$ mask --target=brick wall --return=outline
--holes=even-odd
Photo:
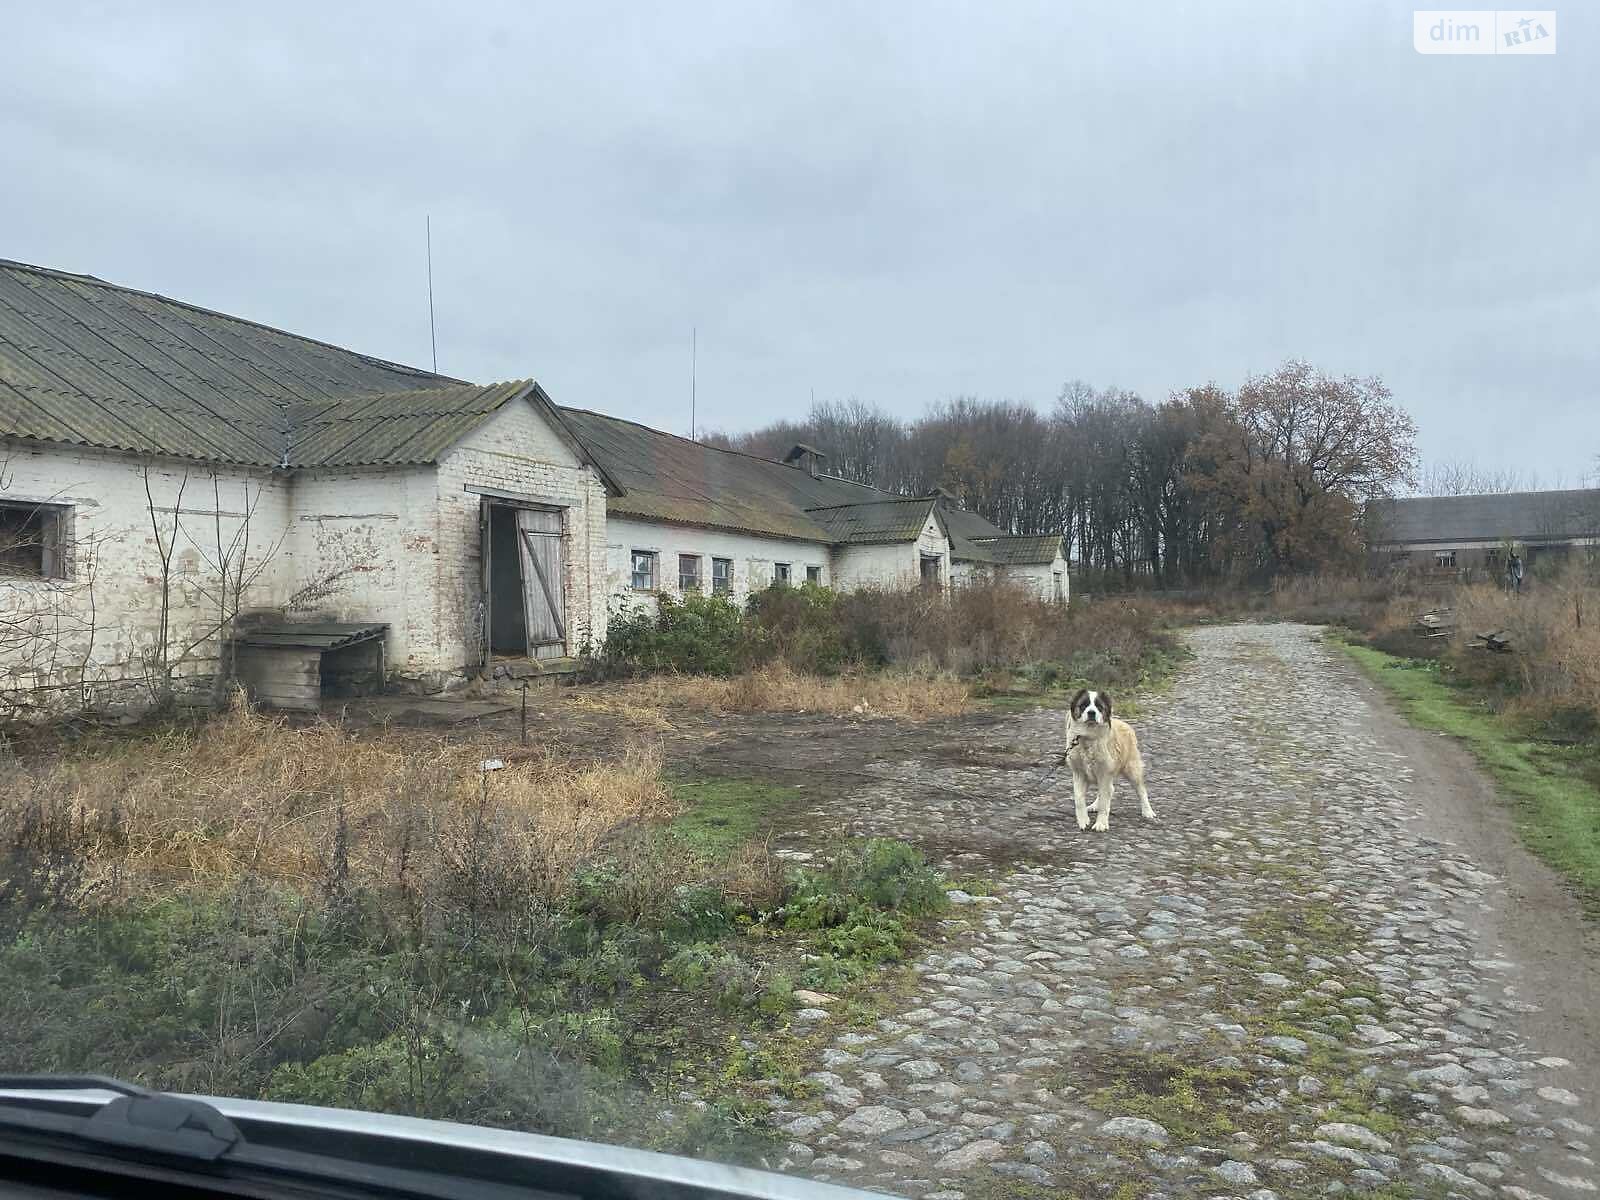
[[[568,654],[578,654],[589,639],[603,640],[606,611],[606,499],[603,481],[551,428],[531,404],[510,405],[468,437],[440,462],[438,470],[438,643],[462,663],[476,642],[476,623],[481,590],[481,561],[479,545],[479,494],[467,491],[469,485],[542,499],[563,506],[563,582]]]
[[[245,545],[246,609],[282,606],[290,593],[293,568],[285,534],[288,492],[284,478],[274,473],[157,460],[144,465],[132,455],[0,441],[0,502],[62,505],[66,578],[42,579],[0,574],[0,621],[33,629],[38,636],[0,649],[0,688],[22,689],[54,708],[136,707],[149,701],[145,671],[156,655],[163,588],[156,527],[162,544],[171,544],[168,654],[181,698],[205,693],[217,664],[218,536],[226,555],[236,538]]]
[[[704,588],[711,589],[712,558],[727,558],[732,562],[732,589],[729,598],[742,605],[751,592],[762,590],[774,581],[774,563],[790,563],[792,584],[804,583],[808,565],[820,568],[822,584],[833,584],[829,548],[824,544],[748,535],[618,517],[606,523],[606,557],[600,578],[605,581],[605,593],[613,606],[654,606],[655,595],[634,590],[631,585],[631,557],[634,550],[655,551],[658,564],[658,591],[679,596],[679,554],[700,556]]]

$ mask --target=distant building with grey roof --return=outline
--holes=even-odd
[[[1516,548],[1528,568],[1600,543],[1600,488],[1493,494],[1403,498],[1376,502],[1369,513],[1369,547],[1376,564],[1427,571],[1482,572],[1493,576],[1503,572],[1508,548]]]

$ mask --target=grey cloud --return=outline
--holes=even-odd
[[[817,396],[859,395],[905,413],[957,392],[1049,402],[1067,377],[1119,384],[1152,396],[1211,378],[1227,385],[1296,354],[1334,371],[1382,375],[1420,422],[1428,456],[1470,455],[1572,480],[1591,470],[1600,439],[1596,365],[1600,97],[1592,84],[1600,27],[1585,9],[1563,9],[1554,58],[1421,58],[1410,49],[1410,5],[926,4],[275,5],[267,9],[179,2],[159,6],[39,5],[17,17],[0,126],[8,255],[153,289],[403,361],[428,362],[421,223],[433,213],[441,369],[477,380],[536,374],[559,399],[681,429],[687,422],[689,328],[699,326],[702,423],[739,428],[792,411]]]

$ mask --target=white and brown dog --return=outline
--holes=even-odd
[[[1085,689],[1078,692],[1071,703],[1066,723],[1067,746],[1066,759],[1072,770],[1076,818],[1080,829],[1088,829],[1090,812],[1096,813],[1094,828],[1098,833],[1108,831],[1110,807],[1116,780],[1120,776],[1133,784],[1140,800],[1142,816],[1150,821],[1156,819],[1146,791],[1143,764],[1134,730],[1126,722],[1112,716],[1111,699],[1107,693]],[[1098,791],[1095,806],[1086,806],[1086,794],[1091,785]]]

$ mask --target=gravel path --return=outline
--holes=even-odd
[[[1598,1195],[1595,1048],[1562,1044],[1573,1063],[1540,1041],[1542,1000],[1513,954],[1486,950],[1486,931],[1505,915],[1504,881],[1426,831],[1442,826],[1438,805],[1458,804],[1418,748],[1424,736],[1398,727],[1308,627],[1272,625],[1206,627],[1190,637],[1196,656],[1168,698],[1138,722],[1159,823],[1146,823],[1122,784],[1106,836],[1076,830],[1067,779],[1058,775],[1044,796],[1027,794],[1037,774],[1016,764],[1041,761],[1059,744],[1060,713],[1027,713],[937,763],[876,763],[906,782],[877,785],[834,802],[818,821],[820,831],[914,837],[959,873],[988,868],[991,895],[954,894],[958,905],[938,946],[915,963],[915,986],[871,1029],[835,1027],[816,1074],[819,1102],[774,1114],[791,1141],[785,1169],[928,1200],[1040,1196],[1137,1197],[1353,1195],[1571,1198]]]

